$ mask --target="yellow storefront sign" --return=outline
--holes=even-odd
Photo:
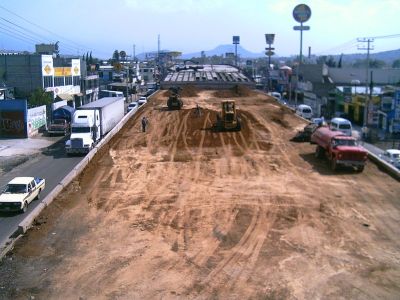
[[[71,67],[55,67],[54,70],[54,76],[71,76],[72,72],[71,71]]]

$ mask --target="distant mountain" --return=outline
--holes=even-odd
[[[220,55],[225,56],[226,53],[235,53],[235,46],[232,44],[228,44],[224,45],[220,45],[215,48],[211,50],[204,51],[206,56],[215,56],[213,55],[222,56]],[[237,48],[237,53],[239,57],[244,58],[257,58],[265,56],[263,53],[257,53],[251,52],[245,49],[240,45],[238,45]],[[195,57],[201,57],[201,50],[200,52],[188,53],[186,53],[182,54],[180,58],[185,59],[189,59]]]
[[[393,61],[400,58],[400,49],[396,49],[398,50],[393,50],[374,53],[370,54],[370,58],[385,61],[387,65],[391,65]],[[209,57],[214,55],[221,56],[225,56],[225,54],[230,52],[233,53],[235,52],[235,48],[233,44],[228,44],[224,45],[220,45],[211,50],[204,50],[205,55]],[[263,52],[257,53],[251,52],[247,50],[240,45],[238,45],[237,50],[239,57],[243,59],[250,58],[250,59],[267,57]],[[365,51],[362,53],[344,54],[342,59],[343,63],[352,63],[358,60],[362,60],[366,58],[366,53]],[[145,60],[151,57],[156,57],[157,53],[156,51],[152,51],[154,52],[143,53],[136,55],[140,60]],[[201,51],[197,52],[183,54],[178,58],[183,59],[190,59],[194,57],[201,57]],[[338,63],[340,57],[340,53],[335,55],[326,55],[329,56],[333,56]],[[294,55],[290,57],[280,57],[280,59],[293,59]],[[273,59],[277,59],[279,56],[274,54]],[[164,51],[169,51],[167,50],[161,50]]]
[[[399,59],[400,59],[400,49],[396,49],[398,50],[393,50],[374,53],[370,53],[370,59],[380,60],[385,61],[386,64],[392,64],[394,60]],[[354,62],[357,60],[362,60],[366,59],[366,52],[362,53],[350,54],[343,55],[343,62]],[[335,55],[334,57],[339,59],[340,55]]]

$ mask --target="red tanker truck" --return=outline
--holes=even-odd
[[[364,168],[367,158],[367,152],[364,148],[357,145],[357,140],[353,137],[344,135],[341,131],[332,131],[327,127],[319,127],[311,136],[311,143],[317,144],[315,154],[316,158],[321,158],[325,157],[329,160],[332,171],[335,171],[339,165],[346,166],[355,167],[358,172],[362,172]]]

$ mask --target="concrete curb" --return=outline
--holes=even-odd
[[[390,164],[383,160],[378,156],[372,153],[368,150],[367,149],[369,159],[374,162],[377,166],[381,168],[390,175],[399,181],[400,181],[400,170],[399,170]]]
[[[45,208],[51,204],[54,200],[62,191],[69,184],[82,172],[100,149],[111,140],[113,136],[119,132],[134,114],[134,112],[128,112],[121,120],[87,155],[73,168],[47,196],[43,199],[41,203],[20,222],[17,228],[7,241],[5,241],[4,245],[0,245],[0,262],[6,254],[12,249],[19,238],[31,228],[35,220]]]

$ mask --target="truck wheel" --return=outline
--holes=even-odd
[[[357,172],[361,173],[362,171],[363,173],[364,167],[365,166],[361,166],[357,167]]]
[[[318,145],[316,148],[315,153],[315,157],[318,158],[322,158],[324,154],[324,149],[320,146]]]
[[[40,189],[35,199],[36,200],[40,200],[40,195],[41,191]]]
[[[335,159],[333,158],[331,161],[331,167],[332,171],[336,171],[337,167],[337,163]]]

